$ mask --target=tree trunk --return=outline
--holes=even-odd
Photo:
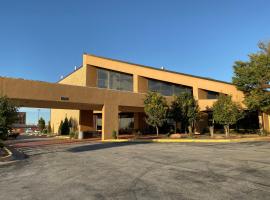
[[[189,125],[188,127],[188,131],[191,137],[193,135],[192,126]]]
[[[158,137],[159,135],[159,129],[157,125],[156,127],[156,133]]]
[[[224,127],[226,138],[230,137],[229,136],[229,125],[224,125]]]
[[[215,137],[214,136],[214,126],[210,126],[209,129],[211,138]]]
[[[177,133],[177,122],[175,120],[175,133]]]

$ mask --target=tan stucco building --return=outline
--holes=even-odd
[[[149,90],[159,92],[166,97],[169,102],[172,100],[172,96],[184,91],[192,93],[197,100],[201,111],[206,111],[207,107],[211,107],[220,94],[227,94],[232,95],[233,100],[241,103],[244,97],[243,93],[237,90],[235,86],[230,83],[186,74],[169,71],[165,69],[158,69],[150,67],[97,56],[84,54],[82,66],[65,77],[57,83],[50,83],[18,79],[0,78],[1,90],[1,95],[5,95],[24,106],[51,108],[51,126],[56,133],[60,123],[65,117],[75,119],[78,123],[78,128],[80,132],[96,131],[97,129],[101,129],[103,139],[111,138],[113,130],[118,131],[124,129],[145,129],[149,126],[144,122],[143,103],[145,95]],[[207,115],[206,118],[200,121],[199,132],[207,126],[208,120]],[[269,119],[265,117],[265,128],[269,130]]]

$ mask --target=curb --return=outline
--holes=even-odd
[[[4,150],[9,154],[6,156],[1,158],[1,161],[3,159],[4,160],[12,156],[13,154],[8,148],[4,147],[3,146]]]
[[[20,152],[15,149],[11,147],[8,147],[11,149],[9,149],[5,147],[4,147],[6,151],[7,151],[9,155],[6,156],[1,158],[0,161],[0,166],[8,164],[17,162],[23,160],[27,158],[27,155],[23,154],[25,153]]]
[[[13,155],[13,154],[8,148],[4,147],[3,146],[4,150],[9,154],[7,156],[3,157],[0,158],[0,166],[3,165],[8,164],[14,161],[10,161],[10,160]]]
[[[136,142],[161,143],[230,143],[243,142],[247,142],[266,141],[270,142],[270,138],[268,137],[263,137],[261,138],[248,138],[230,139],[111,139],[101,141],[103,142]]]

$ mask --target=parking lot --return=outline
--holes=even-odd
[[[29,155],[27,159],[0,167],[0,199],[10,200],[19,199],[124,199],[241,199],[269,199],[270,193],[270,142],[215,144],[195,143],[106,143],[90,142],[86,144],[72,144],[64,145],[60,144],[32,147],[23,147],[19,149]]]

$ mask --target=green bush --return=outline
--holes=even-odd
[[[68,117],[66,117],[61,127],[61,135],[69,135],[70,131],[69,122],[67,118]]]
[[[114,130],[112,133],[112,137],[113,139],[117,139],[117,132]]]
[[[260,137],[261,136],[268,136],[270,133],[267,131],[265,130],[261,130],[263,131],[258,133]]]
[[[69,134],[70,138],[77,139],[78,139],[78,132],[76,131],[71,131]]]

